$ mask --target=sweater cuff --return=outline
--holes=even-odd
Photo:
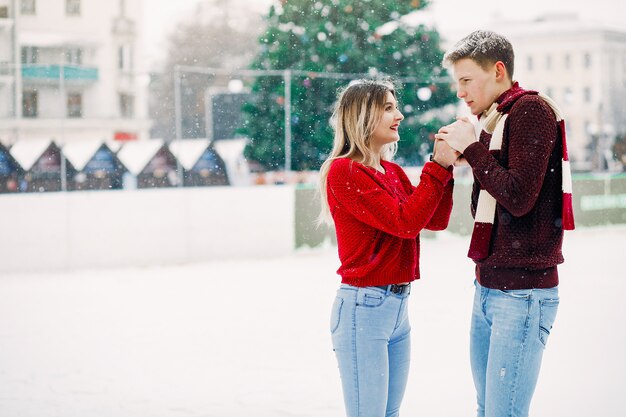
[[[422,169],[422,173],[425,173],[435,178],[445,186],[452,179],[452,175],[451,171],[434,162],[427,162]]]
[[[467,161],[472,167],[479,162],[479,160],[490,154],[489,151],[481,142],[475,142],[470,145],[464,150],[463,155]]]

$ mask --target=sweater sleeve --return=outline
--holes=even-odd
[[[429,230],[436,231],[447,229],[453,205],[453,195],[454,179],[452,178],[445,187],[442,198],[439,203],[436,210],[431,219],[425,228]]]
[[[497,202],[510,212],[513,216],[519,217],[525,215],[533,208],[540,192],[546,172],[551,152],[555,147],[557,128],[554,115],[549,107],[538,96],[524,96],[514,105],[507,119],[508,129],[504,128],[508,145],[508,168],[501,166],[483,143],[478,142],[474,143],[465,149],[464,155],[471,166],[475,177],[479,182],[482,188],[495,198]]]
[[[452,195],[454,182],[454,178],[451,178],[445,186],[444,189],[443,195],[439,203],[435,212],[428,223],[425,227],[426,229],[434,231],[443,230],[447,228],[452,208]],[[402,169],[398,169],[398,175],[407,194],[410,195],[414,192],[416,188],[411,182]],[[452,167],[447,170],[452,172]]]
[[[434,163],[427,163],[422,171],[419,184],[405,202],[401,202],[396,199],[366,172],[363,166],[346,159],[338,159],[332,164],[328,177],[328,192],[333,194],[338,203],[360,221],[392,235],[404,238],[415,238],[428,223],[435,212],[444,192],[444,188],[451,178],[450,172]]]

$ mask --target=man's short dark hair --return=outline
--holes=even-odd
[[[445,54],[443,60],[443,65],[447,68],[463,58],[469,58],[476,62],[480,67],[484,69],[500,60],[506,68],[511,81],[513,79],[514,63],[514,52],[511,44],[508,39],[501,35],[491,31],[482,30],[478,30],[471,33],[459,41],[450,49]]]

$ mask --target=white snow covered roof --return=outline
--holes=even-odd
[[[210,139],[184,139],[182,140],[174,140],[169,144],[169,148],[172,153],[180,162],[185,169],[188,170],[192,169],[204,152],[208,147],[210,143]]]
[[[164,144],[163,139],[152,139],[148,140],[144,140],[132,141],[125,143],[121,150],[117,153],[117,157],[132,174],[137,175],[141,172]]]
[[[62,147],[62,151],[67,160],[68,160],[77,171],[82,171],[86,165],[93,157],[103,143],[103,140],[93,139],[89,139],[85,140],[80,140],[68,142]]]
[[[248,138],[239,138],[235,139],[230,139],[216,140],[214,143],[214,147],[218,154],[225,162],[229,161],[233,162],[240,158],[243,154],[245,147],[248,142]]]
[[[595,19],[584,16],[581,18],[577,13],[557,13],[548,13],[532,20],[494,19],[487,24],[487,28],[497,31],[510,38],[530,39],[537,38],[545,38],[552,35],[558,39],[558,35],[570,35],[586,33],[619,32],[623,32],[624,28],[616,23],[596,21]]]
[[[25,171],[30,170],[35,163],[42,155],[53,141],[50,139],[31,139],[29,140],[21,140],[16,142],[10,149],[10,153]]]
[[[123,141],[108,139],[107,138],[104,142],[110,150],[114,152],[115,153],[120,150],[121,146],[122,147],[125,142]]]

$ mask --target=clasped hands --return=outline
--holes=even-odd
[[[474,127],[467,117],[457,118],[456,121],[448,125],[441,127],[435,137],[435,142],[433,154],[433,160],[444,167],[452,165],[458,166],[466,163],[465,159],[462,155],[466,148],[473,143],[477,141]]]

